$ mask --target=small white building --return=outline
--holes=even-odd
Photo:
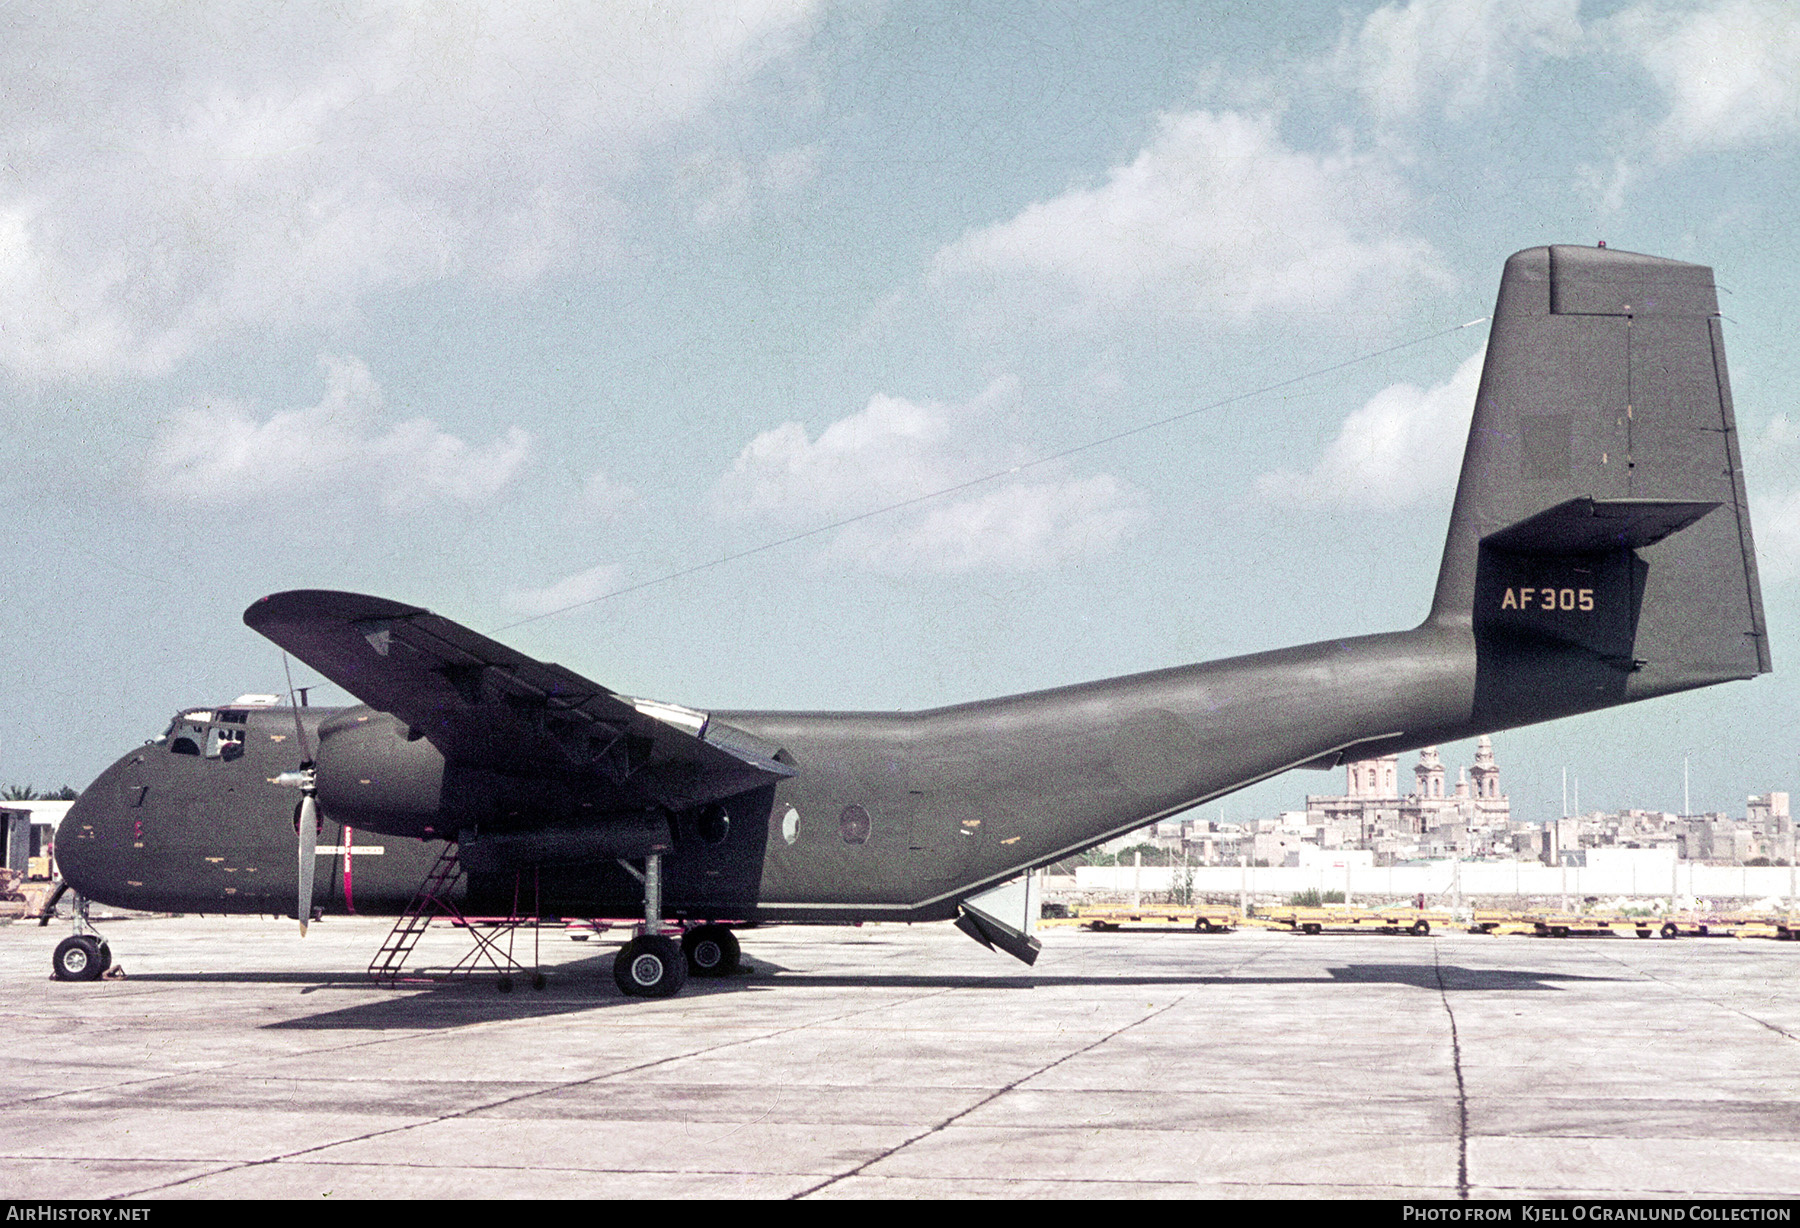
[[[0,866],[30,879],[49,879],[54,873],[52,854],[56,829],[73,802],[69,800],[32,799],[0,801]]]

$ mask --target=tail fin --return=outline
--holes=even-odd
[[[1712,273],[1706,266],[1604,249],[1558,246],[1521,251],[1507,261],[1431,617],[1432,623],[1472,626],[1477,646],[1476,721],[1484,725],[1523,723],[1767,672],[1771,667]]]

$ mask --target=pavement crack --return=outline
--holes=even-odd
[[[1433,942],[1433,965],[1442,1004],[1449,1022],[1458,1107],[1458,1142],[1457,1187],[1459,1199],[1468,1200],[1470,1196],[1468,1161],[1469,1109],[1457,1024],[1444,981],[1441,960],[1441,948],[1438,942]]]
[[[1800,1035],[1731,1003],[1722,1001],[1666,978],[1641,967],[1635,966],[1607,952],[1605,958],[1644,978],[1655,982],[1685,996],[1697,999],[1719,1008],[1738,1015],[1791,1041],[1800,1041]]]
[[[572,1080],[559,1082],[498,1098],[420,1120],[321,1143],[272,1156],[227,1165],[208,1173],[192,1175],[115,1196],[119,1198],[142,1198],[179,1187],[189,1182],[232,1172],[280,1164],[324,1150],[369,1141],[519,1103],[539,1097],[651,1069],[667,1064],[774,1038],[824,1024],[831,1024],[896,1005],[891,1002],[839,1013],[674,1054]],[[916,1002],[949,993],[947,988],[904,1000]]]
[[[246,1068],[258,1068],[266,1062],[266,1056],[210,1063],[203,1068],[168,1071],[102,1085],[65,1088],[6,1102],[8,1106],[34,1104],[40,1105],[57,1099],[154,1086],[159,1083],[219,1075]],[[355,1049],[403,1042],[405,1038],[383,1036],[367,1040],[350,1042],[288,1056],[303,1056],[336,1055]]]
[[[1010,1082],[930,1127],[905,1139],[855,1166],[806,1189],[789,1196],[789,1201],[805,1199],[838,1183],[861,1174],[869,1168],[928,1138],[940,1133],[971,1114],[1030,1081],[1075,1058],[1092,1051],[1121,1035],[1167,1012],[1198,992],[1197,988],[1177,996],[1165,1005],[1126,1023],[1086,1045],[1066,1053]],[[1229,974],[1233,974],[1262,958],[1268,952],[1259,952],[1231,967]]]

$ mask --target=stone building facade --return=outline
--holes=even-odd
[[[1422,857],[1511,855],[1513,851],[1510,800],[1500,789],[1500,773],[1489,737],[1479,738],[1472,765],[1459,769],[1454,787],[1447,787],[1446,772],[1438,747],[1422,747],[1413,770],[1412,792],[1401,795],[1398,755],[1346,764],[1346,792],[1340,796],[1308,795],[1304,815],[1293,812],[1283,817],[1290,829],[1298,827],[1303,841],[1329,847],[1371,849],[1379,866]]]

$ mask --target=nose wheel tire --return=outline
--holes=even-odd
[[[727,977],[735,972],[740,964],[741,950],[735,935],[727,927],[708,924],[691,929],[683,935],[681,947],[686,959],[688,975],[700,977]]]
[[[56,979],[66,981],[90,981],[98,979],[106,970],[110,963],[110,953],[105,944],[88,935],[72,935],[58,944],[53,955],[53,974]]]
[[[679,992],[687,977],[687,961],[680,946],[674,939],[661,935],[643,935],[628,942],[616,956],[613,969],[615,982],[624,994],[636,997],[669,997]]]

